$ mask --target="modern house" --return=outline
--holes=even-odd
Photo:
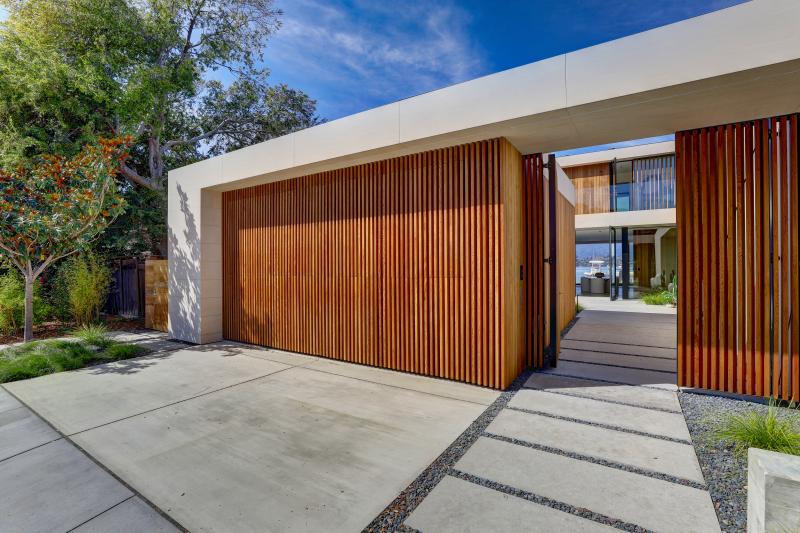
[[[639,255],[656,252],[628,216],[645,216],[653,205],[675,216],[645,227],[677,226],[679,287],[678,324],[678,377],[680,385],[800,399],[800,331],[791,311],[798,309],[798,114],[800,105],[800,3],[795,0],[756,0],[717,12],[409,98],[171,171],[169,175],[169,326],[172,336],[200,344],[227,338],[504,389],[524,366],[552,364],[557,354],[557,331],[566,313],[558,299],[564,278],[574,288],[574,254],[564,261],[565,242],[574,237],[576,194],[559,172],[552,152],[675,133],[675,212],[669,196],[630,189],[639,171],[639,156],[619,157],[609,183],[609,213],[581,213],[597,220],[592,227],[628,228],[628,243],[642,237]],[[662,249],[659,266],[643,266],[627,284],[644,284],[670,261]]]
[[[635,298],[650,290],[669,287],[677,277],[676,174],[674,142],[668,141],[559,157],[558,161],[572,181],[576,192],[576,284],[582,296],[608,296],[612,299],[621,298]],[[590,269],[592,261],[604,275],[602,279],[595,279]]]

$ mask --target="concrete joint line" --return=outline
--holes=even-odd
[[[497,482],[461,471],[452,468],[450,475],[468,482],[544,506],[602,524],[628,531],[634,531],[643,533],[651,531],[632,523],[598,513],[585,508],[579,508],[564,502],[519,489]]]
[[[576,351],[606,354],[619,355],[633,357],[638,357],[651,359],[668,360],[677,361],[677,357],[668,357],[647,355],[639,354],[635,354],[602,350],[594,350],[590,349],[567,346],[566,347],[562,341],[561,348]],[[571,339],[565,339],[566,342]]]
[[[383,386],[417,393],[440,398],[467,403],[473,405],[478,405],[487,407],[486,404],[460,398],[455,398],[451,396],[446,396],[416,389],[374,381],[356,377],[344,375],[329,371],[303,366],[307,370],[335,376]],[[399,371],[392,371],[395,372],[406,373]]]
[[[483,436],[492,439],[545,452],[624,471],[680,485],[688,486],[699,490],[708,491],[706,485],[690,480],[621,463],[565,450],[492,433],[485,432]]]
[[[542,373],[545,375],[549,375],[569,378],[586,381],[592,381],[600,383],[606,383],[616,385],[622,385],[666,392],[675,393],[678,391],[658,387],[650,385],[639,385],[618,381],[609,380],[597,378],[588,378],[584,376],[578,376],[566,373],[554,372],[550,371]]]
[[[117,419],[72,433],[64,436],[68,438],[122,421],[130,419],[166,408],[170,407],[232,388],[272,376],[297,367],[295,366],[291,366],[282,369],[223,387],[204,392],[196,395],[166,404]]]
[[[22,451],[0,460],[0,463],[4,462],[37,449],[47,445],[58,441],[63,439],[65,437],[59,437],[43,443]]]
[[[655,434],[640,431],[613,425],[589,421],[577,418],[563,416],[545,412],[512,406],[508,406],[507,409],[528,414],[542,416],[554,419],[560,420],[592,426],[619,432],[682,444],[691,445],[691,442],[687,440]]]
[[[618,343],[605,341],[601,341],[594,339],[570,338],[563,339],[569,341],[573,341],[590,342],[600,344],[609,344],[616,345],[637,347],[646,348],[669,349],[676,349],[678,348],[640,344],[622,343]]]
[[[61,437],[52,442],[63,439],[71,445],[101,469],[126,488],[132,493],[131,497],[136,496],[157,513],[181,531],[189,531],[178,522],[162,510],[142,494],[114,472],[107,467],[82,447],[76,443],[67,435],[63,433],[24,401],[9,390],[5,389],[8,393],[24,406],[28,408],[32,413],[49,426]],[[117,504],[118,505],[129,499],[128,498]]]
[[[564,358],[559,358],[559,361],[569,362],[573,362],[581,364],[609,367],[619,368],[642,371],[654,372],[671,375],[677,375],[677,372],[673,371],[669,371],[652,369],[615,364],[587,361]]]
[[[136,497],[136,494],[131,494],[131,495],[101,512],[84,521],[69,530],[65,533],[70,533],[76,530],[82,526],[90,522],[96,518],[117,507],[122,504]]]
[[[590,400],[629,407],[631,407],[672,414],[682,414],[682,412],[677,410],[663,409],[665,408],[638,405],[633,403],[581,395],[576,393],[565,392],[558,390],[544,389],[526,385],[521,388],[523,389],[530,390],[581,399]]]

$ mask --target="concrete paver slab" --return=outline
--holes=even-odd
[[[58,429],[68,435],[191,397],[289,368],[287,365],[240,355],[234,355],[207,347],[158,354],[6,384],[5,386]]]
[[[104,533],[113,532],[136,533],[176,533],[181,531],[140,499],[134,496],[99,515],[73,530],[76,533]]]
[[[651,357],[657,357],[676,360],[677,356],[677,350],[673,348],[665,348],[647,347],[618,343],[606,343],[572,339],[568,337],[563,339],[561,345],[562,349],[568,348],[572,349],[590,351],[646,356]]]
[[[685,420],[681,414],[656,411],[644,408],[626,406],[589,399],[579,398],[526,389],[518,391],[510,402],[509,406],[602,424],[619,427],[641,432],[689,441],[691,438]]]
[[[634,385],[645,385],[662,388],[669,390],[677,390],[676,375],[668,373],[598,365],[567,361],[559,361],[557,368],[542,371],[548,373],[582,378],[603,380],[618,383]]]
[[[584,379],[566,377],[547,373],[535,373],[524,384],[529,387],[611,401],[615,401],[639,406],[681,412],[680,404],[675,393],[670,391],[624,385],[612,384]]]
[[[480,438],[456,465],[457,469],[581,508],[586,508],[603,515],[633,523],[650,530],[679,533],[696,532],[719,532],[719,526],[709,494],[705,491],[592,463],[486,438]]]
[[[492,422],[485,431],[492,433],[583,455],[602,459],[701,483],[705,482],[692,445],[632,434],[564,420],[510,410],[503,410]]]
[[[431,378],[412,374],[318,358],[315,362],[308,364],[306,368],[373,382],[425,393],[477,403],[488,406],[496,400],[500,393],[495,390],[465,384],[447,380]]]
[[[513,496],[502,493],[455,477],[447,476],[439,483],[404,523],[422,532],[453,533],[469,533],[527,531],[553,531],[595,533],[619,531],[608,526]]]
[[[74,440],[180,523],[192,531],[356,531],[365,526],[486,409],[481,405],[296,367],[248,383],[81,433]],[[123,391],[127,403],[140,394],[130,389]]]
[[[675,373],[677,372],[677,359],[669,359],[646,357],[635,355],[626,355],[610,353],[579,350],[562,347],[559,357],[559,362],[564,361],[572,361],[598,364],[611,365]]]
[[[30,533],[39,532],[68,531],[130,497],[132,493],[68,442],[62,439],[0,462],[0,522],[5,533],[20,532]]]

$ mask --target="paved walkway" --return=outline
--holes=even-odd
[[[616,529],[685,532],[719,532],[719,524],[678,403],[675,370],[676,324],[674,315],[584,311],[564,340],[557,368],[531,375],[520,388],[501,399],[502,405],[446,470],[446,474],[403,523],[406,530],[446,532],[481,531],[610,531]]]
[[[59,432],[22,404],[4,389],[0,387],[0,531],[12,533],[20,533],[69,531],[81,533],[119,531],[130,533],[143,533],[176,532],[180,530],[124,484],[96,463]],[[119,340],[135,341],[154,350],[164,351],[184,346],[164,340],[166,335],[155,333],[115,333],[111,335]]]
[[[6,388],[64,435],[56,444],[72,454],[63,461],[64,474],[37,459],[40,448],[21,453],[30,462],[12,471],[0,472],[0,531],[66,531],[137,492],[187,530],[228,532],[303,531],[350,532],[359,531],[500,396],[495,390],[280,351],[222,342],[203,346],[186,346],[130,360],[6,384]],[[144,519],[100,527],[104,531],[156,531],[143,526]],[[74,517],[68,512],[72,501],[85,498],[93,506]],[[121,485],[72,446],[73,442],[125,483]],[[45,439],[58,438],[51,429]]]

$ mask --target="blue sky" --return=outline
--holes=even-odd
[[[330,120],[446,86],[703,14],[740,3],[745,0],[436,0],[275,0],[277,7],[283,11],[282,26],[267,45],[264,62],[272,70],[271,83],[283,82],[305,91],[317,100],[319,116]]]
[[[272,70],[272,82],[283,82],[304,90],[317,100],[320,116],[333,119],[431,90],[635,33],[741,3],[741,0],[603,0],[519,1],[442,0],[434,2],[419,0],[277,0],[277,7],[283,10],[282,27],[272,39],[266,51],[265,63]]]

